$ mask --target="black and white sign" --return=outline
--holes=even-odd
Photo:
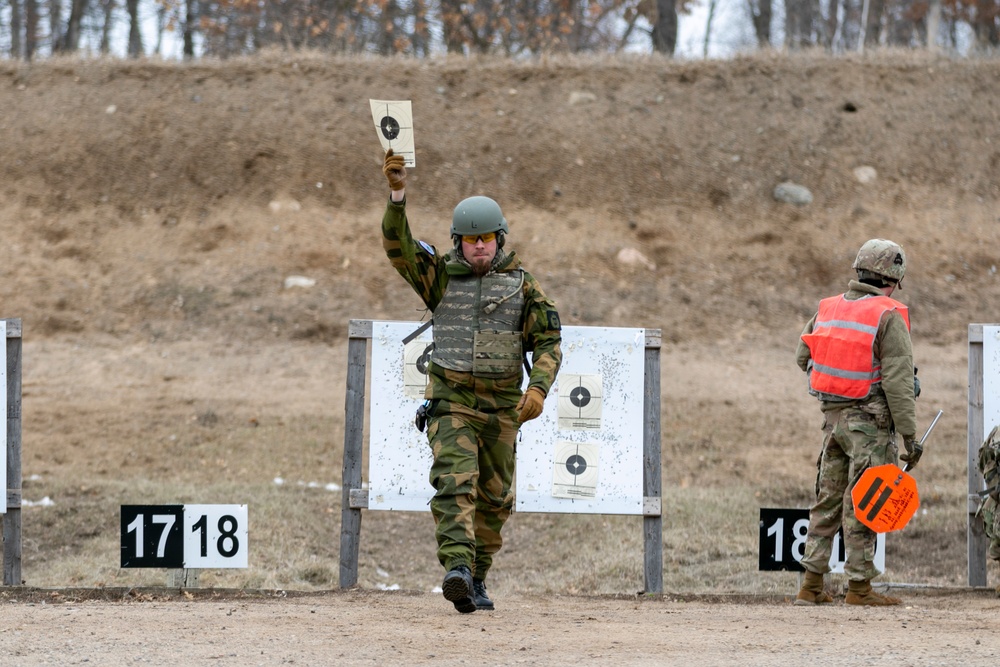
[[[788,509],[760,508],[759,533],[759,571],[789,570],[805,571],[800,562],[803,557],[809,523],[809,509]],[[829,563],[832,573],[843,573],[846,560],[842,529],[833,538],[832,553]],[[885,534],[878,534],[876,542],[875,565],[882,572],[885,568]]]
[[[248,514],[246,505],[127,505],[121,507],[121,568],[209,569],[220,568],[246,568],[248,564]]]

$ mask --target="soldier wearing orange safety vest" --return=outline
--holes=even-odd
[[[908,307],[891,297],[903,280],[907,264],[902,247],[891,241],[873,238],[862,246],[853,265],[859,279],[850,281],[848,292],[821,300],[817,313],[803,329],[797,351],[797,363],[809,376],[809,391],[820,400],[824,419],[824,441],[817,465],[816,500],[810,511],[810,522],[802,563],[806,571],[795,605],[817,605],[834,601],[824,588],[824,576],[829,570],[832,541],[839,527],[843,527],[849,585],[846,604],[881,606],[900,604],[900,599],[875,593],[870,582],[879,572],[874,565],[876,534],[855,517],[848,492],[868,468],[897,461],[896,433],[901,437],[906,453],[898,458],[914,468],[923,451],[916,439],[915,399],[920,391],[913,362]]]

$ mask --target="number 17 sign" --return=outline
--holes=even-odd
[[[248,514],[246,505],[127,505],[121,507],[121,568],[209,569],[220,568],[248,568]]]

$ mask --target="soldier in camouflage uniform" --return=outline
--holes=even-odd
[[[848,604],[880,606],[900,604],[900,600],[873,592],[870,582],[879,573],[874,564],[876,534],[856,518],[849,492],[867,468],[897,462],[896,432],[902,437],[906,453],[898,458],[914,468],[923,451],[916,439],[915,397],[919,392],[913,363],[907,306],[889,297],[904,278],[906,264],[903,249],[891,241],[873,238],[862,246],[853,265],[859,279],[850,281],[848,292],[821,301],[817,314],[805,325],[797,350],[797,365],[809,375],[810,392],[820,400],[824,419],[824,442],[818,462],[816,501],[811,508],[807,539],[801,563],[807,572],[795,602],[796,606],[832,603],[832,598],[824,589],[824,574],[828,572],[833,536],[843,526],[849,589],[845,600]]]
[[[520,424],[538,416],[562,361],[560,321],[554,304],[512,251],[503,250],[508,226],[496,201],[483,196],[465,199],[455,207],[451,229],[453,248],[442,256],[431,244],[413,240],[405,211],[405,169],[403,158],[387,150],[383,170],[392,191],[382,220],[383,247],[393,267],[410,284],[433,314],[433,350],[428,368],[428,438],[434,457],[429,479],[436,492],[430,503],[436,526],[439,559],[446,571],[442,587],[444,596],[462,613],[495,609],[485,588],[485,578],[502,543],[501,531],[512,510],[515,443]],[[526,390],[522,394],[522,363],[529,350],[534,356]]]
[[[983,518],[985,535],[990,538],[988,553],[988,558],[1000,561],[1000,426],[995,426],[987,436],[979,450],[978,461],[978,470],[982,474],[986,488],[980,494],[982,500],[977,514]],[[1000,586],[996,590],[1000,594]]]

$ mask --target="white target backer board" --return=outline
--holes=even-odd
[[[540,417],[522,426],[517,446],[516,511],[528,512],[642,514],[644,358],[645,338],[643,329],[591,327],[563,327],[562,336],[563,364]],[[370,434],[369,445],[369,509],[426,511],[433,492],[428,479],[432,458],[426,436],[413,426],[414,414],[424,399],[416,390],[424,381],[420,359],[433,337],[430,329],[406,346],[401,341],[421,325],[416,322],[373,322],[372,327]],[[560,424],[560,400],[577,410],[571,421],[579,422],[581,412],[586,426]]]
[[[1000,425],[1000,326],[983,326],[983,432],[984,438],[988,435],[994,426]]]
[[[4,454],[0,459],[0,514],[5,514],[7,510],[7,475],[6,454],[8,445],[7,438],[7,419],[3,417],[0,421],[0,440]],[[3,407],[3,412],[7,415],[7,380],[6,376],[7,366],[7,343],[6,320],[0,319],[0,403]]]
[[[428,479],[432,458],[426,434],[417,430],[414,424],[415,411],[423,402],[421,384],[426,382],[426,373],[420,380],[422,367],[413,351],[426,348],[432,340],[431,329],[426,330],[406,347],[402,341],[422,325],[417,322],[384,322],[374,321],[372,326],[369,461],[369,509],[429,511],[428,502],[435,492]]]

